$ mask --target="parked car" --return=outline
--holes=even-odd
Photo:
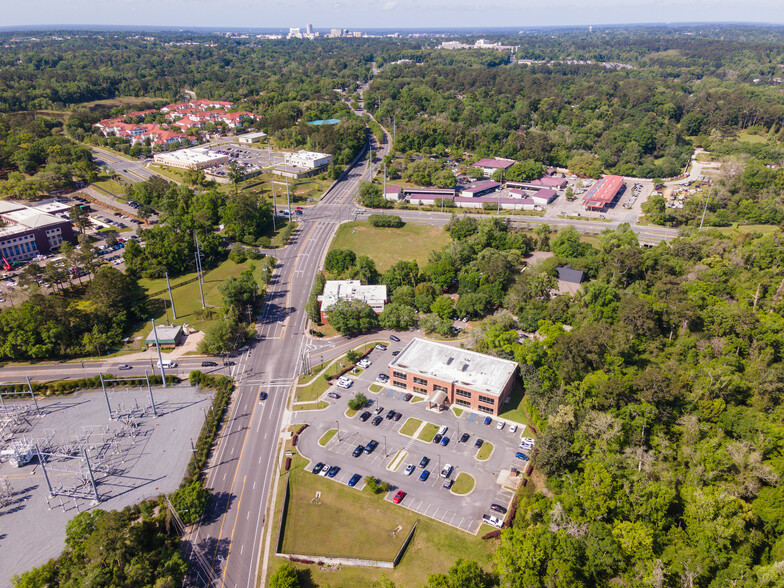
[[[503,429],[505,425],[504,421],[498,421],[497,428],[497,430],[501,430]]]
[[[528,456],[523,453],[524,452],[517,452],[515,455],[516,458],[521,460],[523,461],[527,461],[529,460]]]
[[[414,396],[410,393],[406,393],[403,398],[404,401],[409,402],[413,397]]]
[[[380,406],[379,406],[374,410],[374,414],[378,415],[382,413],[384,411],[384,407]]]
[[[375,347],[375,349],[382,351],[386,351],[387,349],[388,348],[384,345],[380,344],[376,344]]]
[[[329,392],[328,395],[328,397],[335,399],[339,399],[340,397],[340,395],[334,392]]]
[[[415,469],[415,468],[414,464],[408,464],[405,470],[405,475],[410,476],[413,472]]]
[[[118,366],[119,371],[120,370],[130,370],[134,367],[128,364],[122,364]]]
[[[405,496],[406,496],[406,492],[405,492],[401,490],[396,493],[396,494],[393,499],[393,502],[396,504],[400,503]]]
[[[203,361],[201,364],[202,367],[216,367],[218,364],[216,362],[212,361]]]
[[[322,477],[326,477],[328,474],[331,468],[328,464],[324,464],[319,474]]]
[[[452,479],[447,479],[443,485],[443,488],[447,489],[451,489],[454,483],[454,480]]]
[[[318,462],[314,467],[312,471],[313,474],[319,474],[322,470],[324,468],[324,464],[322,462]]]
[[[431,473],[427,470],[423,470],[420,475],[419,480],[423,482],[427,480],[430,474]]]
[[[492,526],[499,528],[501,528],[503,524],[502,520],[494,516],[485,514],[483,517],[483,522]]]
[[[372,453],[377,447],[379,443],[375,440],[370,440],[367,444],[364,449],[368,454]]]
[[[441,426],[436,433],[443,436],[447,431],[448,429],[449,428],[445,426]]]
[[[402,415],[400,412],[395,412],[393,419],[393,420],[397,422],[398,421],[401,419]]]
[[[370,418],[371,414],[370,412],[366,411],[362,413],[359,418],[362,422],[365,422]]]
[[[389,379],[388,375],[381,373],[376,377],[377,381],[384,383],[386,383]]]
[[[488,415],[484,420],[484,425],[488,425],[491,424],[492,420]]]
[[[443,437],[443,435],[437,433],[434,437],[433,440],[433,442],[437,444],[440,443]]]
[[[378,426],[383,420],[384,419],[380,416],[376,416],[371,423],[374,426]]]
[[[385,416],[385,417],[387,420],[391,420],[395,416],[395,412],[394,410],[390,410]]]
[[[360,474],[354,474],[349,481],[348,484],[349,487],[353,487],[358,483],[361,478]]]
[[[508,510],[504,507],[500,505],[496,504],[490,504],[490,509],[496,512],[498,512],[502,514],[506,514]]]
[[[440,444],[441,446],[445,447],[449,444],[450,438],[445,436],[441,439]]]
[[[358,445],[353,452],[352,455],[356,458],[363,454],[364,450],[364,448],[362,445]]]
[[[420,462],[419,465],[419,467],[424,468],[429,464],[430,460],[428,457],[423,457]]]
[[[464,433],[461,437],[459,441],[460,442],[464,443],[467,442],[470,436],[468,433]]]
[[[509,430],[510,433],[514,433],[517,431],[518,425],[516,424],[511,424]]]
[[[333,466],[329,469],[328,474],[327,474],[329,478],[334,478],[339,471],[340,471],[340,467],[338,466]]]
[[[478,438],[475,443],[475,448],[481,448],[481,447],[483,444],[483,440],[480,438]]]
[[[401,350],[396,350],[392,352],[392,355],[395,356],[399,355],[400,351]]]
[[[440,474],[441,477],[445,478],[449,478],[453,470],[453,466],[449,464],[445,464],[445,465]]]

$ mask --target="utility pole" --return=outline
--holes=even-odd
[[[289,221],[293,220],[292,219],[290,198],[289,187],[288,177],[286,177],[286,191],[287,199],[288,213]]]
[[[164,364],[162,358],[160,347],[155,324],[154,319],[151,319],[152,326],[156,347],[161,372],[162,380],[163,387],[167,387],[165,375],[165,371]]]
[[[702,230],[705,216],[706,214],[707,208],[710,198],[712,190],[712,185],[710,189],[709,188],[709,193],[707,198],[706,201],[702,216],[701,221],[699,228],[699,230]]]
[[[196,259],[197,279],[199,286],[202,308],[206,308],[204,300],[203,291],[203,276],[201,268],[201,258],[198,237],[195,237],[196,245]]]
[[[272,215],[273,223],[273,231],[276,231],[276,214],[277,216],[276,203],[275,182],[273,179],[272,183],[273,205],[273,217]]]
[[[173,319],[176,320],[177,318],[175,306],[171,289],[168,274],[166,271],[165,275],[167,286],[168,293],[170,298],[173,315]]]

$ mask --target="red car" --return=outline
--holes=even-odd
[[[393,499],[394,504],[400,503],[407,493],[401,490],[397,492],[397,493]]]

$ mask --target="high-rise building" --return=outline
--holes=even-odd
[[[306,26],[306,30],[307,34],[312,34],[313,32],[313,28],[312,24],[307,24]]]

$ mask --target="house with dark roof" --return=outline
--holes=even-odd
[[[572,268],[568,265],[556,267],[556,269],[558,280],[558,290],[560,294],[575,294],[580,288],[585,278],[585,275],[583,271]]]

